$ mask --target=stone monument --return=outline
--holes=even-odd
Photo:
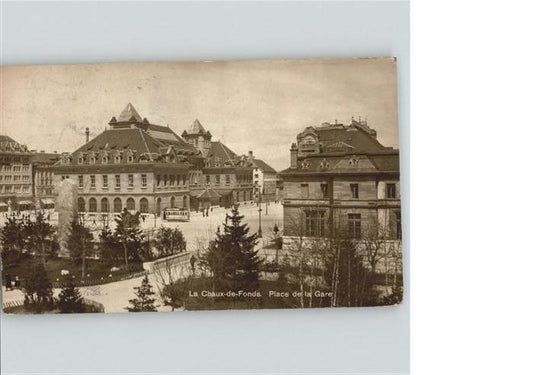
[[[61,181],[56,187],[56,191],[57,197],[55,205],[56,210],[58,213],[58,230],[57,228],[59,247],[60,247],[58,256],[62,257],[69,257],[69,251],[67,247],[67,241],[71,228],[71,224],[74,218],[77,218],[77,204],[78,196],[77,187],[74,181],[68,178]]]

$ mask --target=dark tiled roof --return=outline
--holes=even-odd
[[[32,163],[37,164],[52,164],[58,161],[60,157],[60,155],[55,153],[34,153],[31,158]]]
[[[139,128],[128,128],[126,129],[120,129],[106,130],[75,151],[75,153],[83,152],[107,150],[108,151],[130,149],[135,150],[139,153],[148,152],[158,152],[160,147],[164,145]]]
[[[224,163],[229,162],[233,167],[235,164],[234,158],[235,159],[238,157],[236,153],[231,150],[226,146],[222,143],[218,141],[213,141],[215,142],[211,142],[211,147],[208,153],[207,158],[209,161],[211,167],[215,167],[216,162],[220,163],[220,167],[224,165]]]
[[[276,171],[270,166],[267,163],[260,159],[254,159],[256,158],[252,159],[252,163],[253,163],[255,167],[260,169],[264,172],[271,173],[276,173]]]
[[[327,151],[328,147],[334,146],[336,144],[341,145],[341,142],[349,146],[353,147],[354,151],[358,153],[373,153],[391,149],[382,145],[373,137],[366,132],[354,129],[355,130],[347,130],[343,127],[325,128],[317,127],[316,131],[323,150]]]
[[[149,124],[146,128],[146,132],[151,136],[157,140],[164,144],[169,145],[179,146],[180,149],[188,150],[192,152],[196,153],[196,150],[193,146],[186,142],[180,137],[171,129],[168,127],[153,124]]]

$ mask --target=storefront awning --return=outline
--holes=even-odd
[[[55,203],[52,199],[46,198],[45,198],[41,200],[42,203],[48,205],[55,204]]]
[[[0,207],[7,207],[8,205],[6,203],[2,202],[0,202]]]
[[[18,205],[32,205],[33,203],[32,201],[26,200],[21,200],[23,201],[18,201]]]

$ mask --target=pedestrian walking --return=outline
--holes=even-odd
[[[12,289],[12,283],[11,276],[8,272],[6,275],[5,281],[6,291],[7,291]]]

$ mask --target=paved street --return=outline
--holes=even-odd
[[[187,241],[187,247],[189,251],[194,251],[197,249],[198,241],[203,241],[213,238],[218,226],[222,231],[226,213],[230,213],[230,209],[217,208],[210,212],[208,217],[203,217],[201,213],[192,213],[190,222],[169,222],[158,219],[155,226],[178,227],[182,230]],[[262,206],[261,225],[263,234],[263,238],[266,242],[271,236],[271,230],[276,223],[281,228],[283,219],[283,210],[281,204],[270,203],[268,207],[268,216],[266,213],[266,207],[264,202]],[[239,208],[240,215],[245,215],[243,221],[249,224],[250,230],[250,234],[256,232],[259,226],[258,211],[257,205],[241,205]],[[154,224],[153,220],[147,220],[142,224],[143,228],[154,228]]]

